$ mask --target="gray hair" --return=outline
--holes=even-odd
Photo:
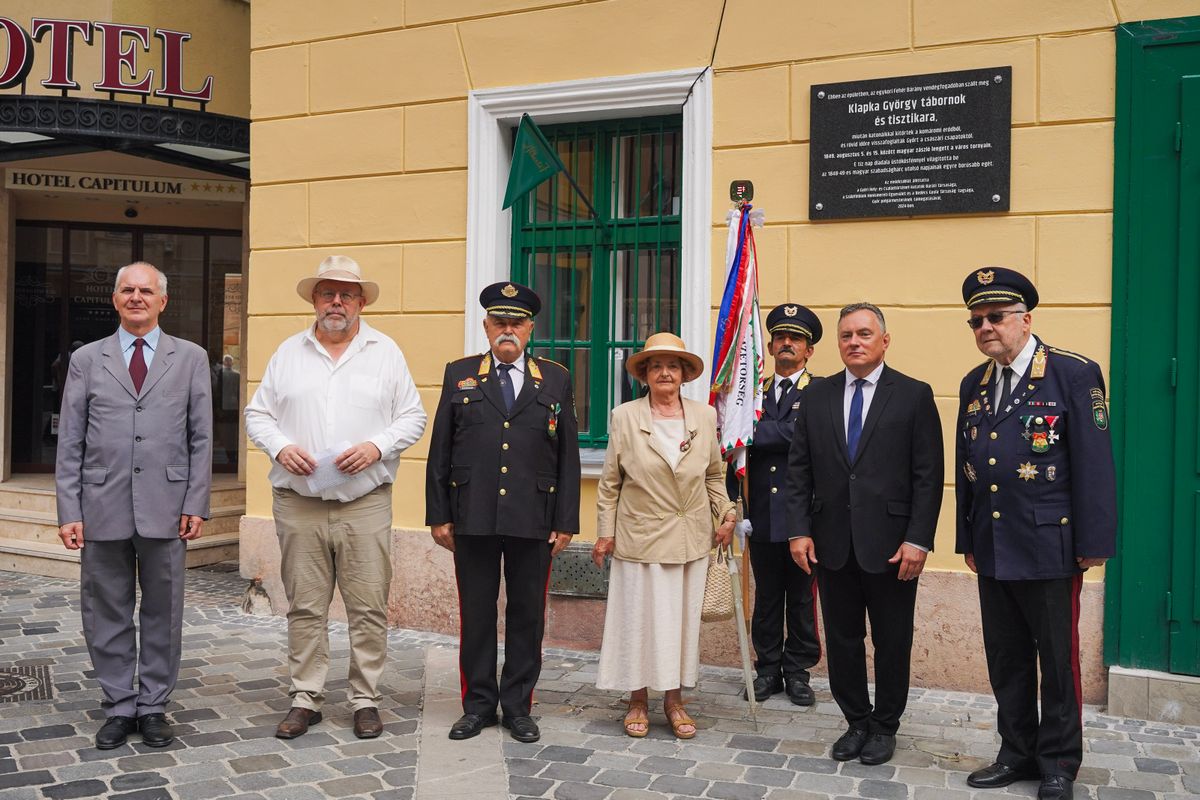
[[[144,267],[152,270],[156,273],[159,293],[165,297],[168,293],[168,279],[166,275],[154,265],[148,262],[142,261],[137,261],[122,267],[117,271],[114,283],[114,293],[119,291],[122,279],[129,268],[136,267]]]
[[[856,312],[865,310],[871,312],[877,319],[879,323],[881,333],[887,333],[886,321],[883,312],[876,306],[870,303],[864,302],[859,302],[850,304],[842,308],[839,314],[839,322],[847,316]]]

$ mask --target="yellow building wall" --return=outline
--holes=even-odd
[[[185,2],[163,2],[159,0],[7,0],[0,9],[0,15],[16,22],[29,32],[32,18],[68,19],[145,25],[150,28],[150,49],[145,53],[136,45],[138,78],[152,68],[155,74],[153,88],[161,88],[162,39],[154,36],[155,27],[192,33],[192,38],[183,44],[184,90],[195,91],[201,87],[206,76],[213,75],[212,101],[206,107],[207,112],[243,117],[249,116],[250,3],[246,0],[189,0]],[[108,92],[95,92],[91,85],[101,79],[101,34],[95,33],[90,47],[75,34],[73,79],[82,87],[69,93],[72,97],[108,99]],[[35,44],[34,67],[27,80],[25,94],[59,95],[60,91],[45,88],[39,84],[48,75],[50,44],[48,34]],[[141,102],[136,95],[117,95],[117,101]],[[196,103],[178,102],[178,108],[199,109]],[[148,103],[166,106],[166,100],[150,96]],[[20,94],[20,86],[1,91],[5,94]],[[0,53],[7,54],[7,41],[0,41]],[[126,69],[123,79],[132,80]],[[133,39],[126,37],[126,48]]]
[[[358,0],[333,4],[256,0],[252,6],[250,58],[253,180],[250,227],[249,376],[251,393],[277,345],[308,322],[310,311],[291,288],[327,254],[346,251],[383,285],[383,297],[367,311],[405,349],[428,412],[433,413],[443,362],[462,356],[466,218],[467,94],[474,89],[702,67],[713,63],[713,309],[724,279],[726,187],[733,178],[751,178],[768,223],[757,235],[764,308],[789,299],[811,305],[832,331],[840,305],[866,299],[883,306],[893,335],[889,363],[933,384],[950,444],[958,382],[981,358],[965,325],[959,285],[968,270],[997,263],[1024,271],[1039,284],[1044,301],[1035,314],[1035,330],[1056,346],[1082,352],[1107,367],[1109,355],[1115,27],[1120,22],[1200,13],[1197,0],[989,0],[859,0],[853,3],[729,0],[719,41],[722,0],[405,0]],[[812,224],[807,218],[809,91],[811,84],[1001,65],[1013,66],[1012,211],[995,215]],[[405,454],[395,490],[395,525],[422,529],[424,441]],[[268,458],[253,452],[248,459],[247,515],[269,518]],[[953,550],[952,483],[948,483],[933,568],[963,569]],[[811,366],[818,375],[841,368],[832,338],[819,345]],[[594,482],[585,482],[581,515],[585,533],[594,532]]]

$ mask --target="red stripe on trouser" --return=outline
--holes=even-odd
[[[1078,626],[1080,614],[1080,598],[1083,580],[1083,575],[1079,574],[1073,578],[1071,605],[1072,620],[1071,639],[1071,650],[1070,654],[1073,683],[1077,707],[1082,727],[1082,696],[1079,639]]]
[[[814,635],[818,649],[818,662],[823,654],[818,615],[818,597],[819,597],[817,580],[815,574],[810,576],[811,580],[813,626]]]
[[[458,659],[460,678],[461,700],[464,704],[468,688],[467,684],[467,680],[463,666],[463,604],[460,587],[456,576],[456,593],[458,598],[459,610],[459,661]]]
[[[546,578],[544,588],[542,617],[543,627],[542,638],[544,639],[545,632],[548,595],[548,591],[552,566],[552,556],[547,567]],[[538,653],[538,664],[539,676],[542,663],[542,651],[541,642],[539,642]],[[531,687],[528,702],[531,712],[534,699],[534,689]]]

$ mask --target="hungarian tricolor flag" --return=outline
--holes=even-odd
[[[757,265],[752,224],[762,225],[762,211],[751,212],[752,206],[746,204],[730,212],[726,257],[728,273],[718,319],[712,363],[712,381],[709,401],[716,409],[722,456],[735,467],[739,480],[745,475],[746,447],[752,444],[756,424],[762,413],[763,400],[764,346],[758,298]]]

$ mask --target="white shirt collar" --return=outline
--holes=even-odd
[[[1012,368],[1014,376],[1019,377],[1025,375],[1032,360],[1037,347],[1037,339],[1031,334],[1021,351],[1009,366]],[[995,366],[997,376],[1002,375],[1001,371],[1006,366],[996,361]]]
[[[873,387],[879,380],[885,365],[882,361],[872,372],[865,377],[866,382]],[[849,387],[853,385],[854,381],[858,380],[857,376],[850,372],[849,367],[844,370],[846,378],[846,386]]]
[[[806,372],[806,366],[805,366],[790,374],[784,374],[776,371],[775,376],[775,385],[778,385],[779,382],[785,379],[791,380],[794,386],[799,377]]]
[[[515,369],[523,373],[526,371],[525,368],[526,356],[523,351],[512,364]],[[491,353],[494,362],[497,369],[500,365],[505,363],[498,358],[495,353]]]

